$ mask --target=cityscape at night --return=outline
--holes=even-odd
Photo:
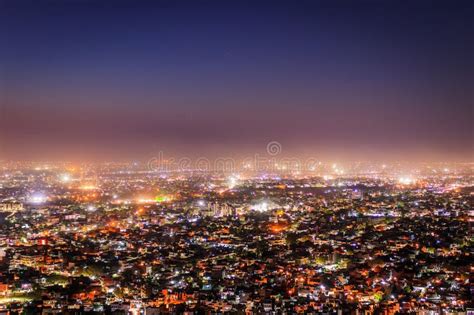
[[[0,314],[129,314],[133,315],[190,314],[474,315],[474,123],[474,5],[473,1],[423,0],[285,0],[193,0],[0,0]]]
[[[11,312],[152,314],[193,312],[238,313],[351,313],[388,314],[418,312],[452,314],[463,313],[472,302],[469,281],[472,270],[472,197],[473,189],[472,164],[451,164],[421,165],[415,169],[407,169],[400,165],[380,164],[339,165],[319,163],[310,171],[303,171],[294,166],[255,171],[254,165],[240,164],[230,173],[195,170],[169,170],[140,163],[87,165],[8,163],[1,170],[0,181],[2,196],[2,230],[0,236],[0,302],[3,309]]]

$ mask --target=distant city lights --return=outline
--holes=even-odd
[[[233,189],[236,185],[237,187],[238,180],[238,176],[234,175],[232,176],[230,176],[227,181],[227,186],[228,184],[229,189]]]
[[[70,174],[66,173],[64,173],[60,175],[60,181],[64,183],[69,183],[71,180],[72,179]]]
[[[415,182],[413,178],[409,176],[403,176],[398,179],[399,184],[406,185],[410,185],[414,183]]]
[[[28,201],[33,204],[41,204],[46,202],[47,200],[47,196],[42,193],[33,193],[33,194],[29,196]]]
[[[94,190],[98,188],[97,186],[88,184],[89,185],[83,185],[79,187],[82,190]]]

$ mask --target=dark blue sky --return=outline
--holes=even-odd
[[[80,153],[93,156],[140,158],[158,149],[183,154],[203,155],[249,153],[264,149],[267,141],[280,141],[288,154],[307,153],[321,157],[368,158],[372,156],[419,156],[471,160],[473,151],[474,10],[472,1],[166,1],[0,0],[0,39],[1,119],[0,123],[1,156],[9,158],[41,158],[68,157]]]

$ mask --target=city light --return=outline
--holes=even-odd
[[[256,205],[252,208],[253,210],[261,212],[265,212],[268,211],[268,203],[266,202],[262,202]]]
[[[64,183],[69,183],[71,180],[72,179],[70,174],[66,173],[60,175],[60,180]]]
[[[42,193],[36,192],[38,193],[32,193],[34,194],[30,195],[29,199],[28,199],[30,203],[37,204],[42,204],[46,202],[47,200],[47,196]]]
[[[403,185],[410,185],[414,183],[415,182],[413,178],[409,176],[403,176],[398,179],[398,182]]]
[[[98,189],[98,187],[94,185],[88,184],[84,185],[83,185],[79,187],[82,190],[94,190]]]
[[[237,187],[238,181],[238,177],[235,175],[228,177],[227,184],[229,189],[233,189],[236,185]]]

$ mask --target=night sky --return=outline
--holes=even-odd
[[[238,155],[262,152],[269,141],[280,141],[286,154],[308,154],[323,158],[353,159],[408,158],[473,160],[474,51],[474,1],[162,1],[0,0],[0,159],[46,159],[100,157],[106,159],[145,158],[158,150],[183,155]]]

